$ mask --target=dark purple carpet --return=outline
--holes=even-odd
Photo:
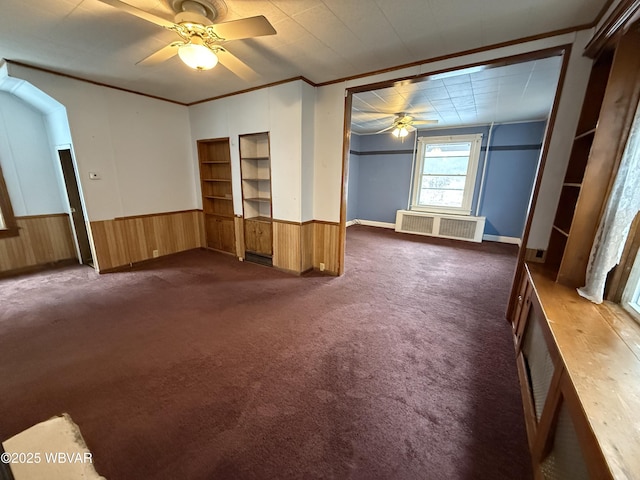
[[[504,314],[517,248],[495,243],[473,244],[405,235],[369,227],[354,226],[348,229],[346,275],[340,278],[312,275],[300,278],[209,251],[192,251],[165,258],[134,271],[100,276],[83,266],[0,281],[0,440],[53,416],[67,411],[81,430],[94,456],[97,471],[110,480],[127,479],[523,479],[532,478],[511,336]]]

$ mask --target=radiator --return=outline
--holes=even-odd
[[[400,232],[440,237],[463,240],[475,242],[481,242],[483,236],[486,217],[480,217],[452,215],[419,212],[402,210],[398,210],[396,217],[395,231]]]

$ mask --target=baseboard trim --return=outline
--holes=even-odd
[[[521,239],[517,237],[512,237],[496,235],[484,234],[483,237],[483,241],[490,241],[502,243],[513,244],[521,246]]]
[[[135,262],[105,269],[99,270],[98,271],[99,274],[104,274],[119,273],[123,272],[130,271],[138,267],[144,267],[145,265],[152,264],[156,262],[161,259],[181,254],[185,252],[196,250],[201,250],[205,251],[208,250],[229,255],[235,255],[228,252],[225,252],[205,247],[197,247],[191,249],[183,250],[164,255]]]
[[[366,226],[369,226],[382,228],[393,229],[395,230],[395,223],[381,222],[377,221],[365,220],[357,219],[359,220],[355,220],[358,224]]]
[[[37,264],[19,268],[16,269],[0,271],[0,278],[4,278],[36,273],[39,272],[49,270],[53,270],[75,265],[81,265],[77,258],[70,258],[42,264]]]
[[[358,224],[360,222],[356,219],[354,219],[346,222],[346,227],[350,227],[350,226]]]

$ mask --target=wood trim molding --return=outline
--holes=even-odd
[[[100,82],[53,70],[10,59],[5,59],[6,63],[26,68],[70,79],[87,83],[94,85],[113,89],[146,97],[171,103],[184,106],[187,106],[187,104],[162,97],[124,88]]]
[[[310,80],[303,76],[297,76],[266,84],[233,92],[230,93],[204,99],[186,104],[184,105],[189,106],[197,105],[199,104],[217,100],[258,90],[272,87],[296,81],[303,81],[313,87],[317,87],[318,85]]]
[[[530,36],[524,37],[514,40],[502,42],[490,45],[467,50],[451,54],[447,54],[386,68],[324,82],[317,83],[316,86],[321,87],[337,83],[341,83],[362,78],[417,66],[470,55],[506,47],[553,37],[575,32],[591,28],[595,25],[595,21],[590,23]],[[454,69],[459,69],[459,66]],[[412,76],[407,78],[414,78]]]
[[[284,224],[295,225],[299,226],[303,224],[300,222],[295,221],[283,220],[273,218],[272,221],[272,222]]]
[[[175,252],[158,257],[143,260],[134,262],[127,264],[105,269],[99,271],[100,274],[113,273],[129,271],[138,267],[146,265],[151,264],[163,258],[171,257],[188,251],[199,250],[209,250],[204,247],[197,247],[192,249]]]
[[[612,46],[622,34],[626,32],[634,22],[640,18],[640,0],[623,0],[615,9],[594,35],[585,48],[585,56],[592,58],[596,58],[606,49]],[[611,2],[608,2],[607,9]]]
[[[295,81],[303,81],[313,87],[320,87],[399,70],[430,63],[474,54],[543,39],[592,28],[598,23],[612,2],[612,0],[607,0],[606,4],[593,21],[589,23],[529,36],[454,53],[437,56],[408,63],[385,68],[323,82],[317,83],[301,75],[225,94],[187,103],[120,87],[41,67],[10,59],[5,59],[7,63],[95,85],[117,90],[188,107],[232,96],[238,95]]]
[[[340,226],[340,222],[335,222],[320,220],[314,220],[310,222],[306,222],[306,223],[310,223],[326,225]]]
[[[348,92],[356,93],[390,87],[400,81],[413,83],[422,81],[431,76],[447,73],[467,68],[471,68],[481,66],[488,68],[495,68],[523,62],[551,57],[555,54],[560,55],[572,44],[565,44],[539,50],[501,57],[485,61],[481,61],[432,71],[426,73],[397,78],[348,88]]]
[[[70,259],[65,259],[47,263],[32,265],[10,270],[0,271],[0,278],[12,277],[20,275],[35,273],[47,270],[62,268],[75,265],[80,265],[79,261],[75,258],[68,258]]]
[[[511,321],[517,305],[518,289],[523,277],[524,271],[524,265],[527,248],[528,239],[530,234],[536,204],[542,183],[542,179],[550,147],[552,134],[555,126],[556,119],[563,90],[568,67],[569,60],[572,53],[572,49],[571,45],[564,45],[565,51],[557,88],[556,94],[545,131],[538,170],[528,208],[528,212],[521,240],[521,245],[519,249],[515,271],[506,314],[507,321]]]
[[[185,210],[165,212],[154,213],[129,216],[121,217],[114,217],[113,220],[130,220],[142,218],[156,217],[158,216],[171,215],[194,212],[202,212],[202,209],[188,209],[190,210]]]
[[[69,217],[69,213],[57,213],[53,214],[48,214],[32,215],[20,216],[16,217],[15,216],[16,220],[32,219],[46,218],[57,217]]]
[[[0,230],[0,238],[5,238],[14,237],[19,235],[19,230],[11,203],[7,188],[4,179],[1,166],[0,169],[0,213],[2,216],[4,222],[5,228]]]

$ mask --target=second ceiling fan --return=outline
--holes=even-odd
[[[391,126],[377,132],[375,134],[383,133],[390,130],[393,135],[400,138],[406,137],[412,131],[416,130],[414,125],[437,124],[438,120],[416,120],[411,116],[403,112],[395,114],[395,118]]]
[[[219,62],[239,77],[249,80],[255,76],[255,72],[243,62],[233,55],[220,44],[229,41],[276,34],[275,29],[264,16],[256,16],[227,22],[213,23],[216,19],[226,12],[226,5],[223,0],[171,0],[171,5],[176,14],[173,22],[118,0],[99,0],[102,2],[172,31],[181,38],[169,44],[137,63],[141,65],[155,65],[178,55],[185,64],[196,70],[209,70]]]

